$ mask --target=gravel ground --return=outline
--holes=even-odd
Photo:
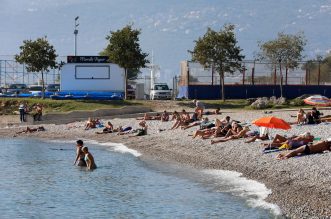
[[[267,201],[278,205],[281,209],[285,216],[293,218],[331,218],[331,165],[331,153],[325,153],[299,157],[281,161],[274,158],[279,153],[262,154],[262,150],[259,142],[247,144],[242,139],[211,145],[210,140],[194,139],[188,135],[193,133],[197,126],[186,130],[169,130],[173,122],[147,121],[149,127],[147,136],[131,138],[127,136],[118,136],[114,134],[95,135],[96,129],[85,131],[83,122],[59,125],[44,125],[46,132],[23,134],[16,137],[31,137],[51,139],[85,139],[96,140],[100,142],[118,142],[123,143],[129,147],[138,151],[143,154],[142,159],[146,158],[174,162],[199,168],[231,170],[243,173],[245,177],[264,183],[272,192]],[[331,137],[331,123],[324,123],[317,125],[305,125],[301,126],[293,125],[289,131],[275,130],[270,131],[272,135],[276,134],[287,135],[298,134],[308,131],[316,137],[324,139]],[[255,119],[266,116],[262,111],[236,111],[232,112],[225,112],[221,115],[208,117],[211,119],[222,118],[226,115],[230,115],[233,119],[249,123]],[[130,125],[137,129],[139,121],[132,119],[114,119],[111,121],[116,128],[120,125]],[[268,115],[276,116],[293,123],[295,119],[290,116],[297,113],[293,111],[278,111]],[[14,136],[16,131],[23,130],[23,127],[0,128],[0,137]],[[331,110],[323,110],[324,115],[331,115]],[[250,126],[252,130],[258,129],[254,126]],[[166,129],[160,133],[158,129]]]

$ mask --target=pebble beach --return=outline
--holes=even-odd
[[[190,136],[199,127],[193,127],[186,130],[169,130],[173,124],[172,120],[167,122],[152,120],[147,122],[148,128],[148,136],[130,137],[130,135],[119,136],[114,133],[106,134],[95,134],[96,130],[101,132],[102,128],[96,129],[84,130],[85,122],[79,121],[67,124],[56,125],[52,124],[43,124],[46,130],[42,132],[28,133],[16,135],[15,133],[24,129],[25,125],[5,127],[0,129],[0,136],[24,138],[28,137],[55,140],[72,140],[74,145],[76,139],[93,140],[102,143],[108,142],[121,143],[132,149],[136,150],[142,154],[141,159],[152,159],[202,169],[228,170],[240,172],[245,177],[265,184],[267,188],[272,190],[266,201],[278,205],[284,216],[292,218],[331,218],[331,152],[297,157],[284,160],[277,160],[276,157],[279,152],[264,154],[262,152],[261,141],[250,143],[244,143],[245,139],[233,140],[212,145],[209,138],[205,140],[198,138],[194,139]],[[275,111],[270,114],[266,114],[262,111],[238,110],[229,112],[222,112],[222,115],[209,115],[208,119],[222,118],[228,115],[233,119],[249,124],[255,119],[269,115],[278,117],[292,123],[296,119],[290,116],[296,115],[296,111]],[[323,123],[316,125],[292,125],[291,130],[270,130],[271,135],[279,134],[289,136],[309,132],[317,138],[324,140],[331,137],[331,123]],[[110,120],[115,127],[129,125],[136,129],[140,121],[133,118],[115,118]],[[320,110],[325,115],[331,115],[331,110]],[[251,125],[250,130],[258,130],[257,126]],[[100,118],[105,123],[109,120]]]

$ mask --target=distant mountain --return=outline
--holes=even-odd
[[[142,30],[141,43],[143,50],[154,55],[154,62],[161,66],[161,80],[170,80],[172,76],[179,73],[179,61],[191,58],[187,51],[194,48],[194,40],[203,35],[208,27],[219,29],[226,23],[234,23],[236,27],[238,41],[247,59],[252,59],[258,48],[256,42],[269,40],[275,38],[278,32],[293,33],[304,31],[308,41],[305,52],[307,58],[312,58],[319,54],[324,55],[331,50],[331,28],[331,0],[325,0],[249,0],[238,0],[234,1],[222,0],[169,0],[165,1],[139,0],[71,0],[62,1],[58,0],[25,0],[19,1],[1,0],[0,17],[0,55],[13,54],[18,53],[18,48],[24,39],[34,38],[46,35],[55,46],[59,54],[63,56],[73,54],[74,48],[74,38],[73,31],[74,17],[79,15],[78,53],[82,55],[95,55],[106,46],[105,36],[111,31],[120,28],[129,23]]]

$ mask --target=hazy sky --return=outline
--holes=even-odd
[[[3,55],[12,55],[18,53],[18,49],[24,39],[34,39],[38,37],[46,36],[55,47],[60,56],[72,55],[74,51],[74,18],[79,15],[78,55],[97,55],[106,45],[105,36],[112,30],[116,30],[130,23],[142,30],[141,39],[141,46],[143,51],[154,55],[154,62],[160,65],[162,78],[168,80],[174,75],[179,73],[179,61],[191,58],[186,50],[191,50],[194,45],[193,41],[204,34],[208,26],[218,30],[226,23],[235,23],[238,41],[247,59],[252,59],[254,54],[257,50],[257,42],[269,40],[275,38],[278,32],[293,33],[304,31],[308,41],[305,53],[308,57],[313,57],[317,54],[325,55],[331,48],[331,0],[235,0],[148,0],[0,0],[0,59],[8,58]]]

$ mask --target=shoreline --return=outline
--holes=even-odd
[[[331,179],[331,168],[330,164],[331,158],[331,153],[325,153],[299,157],[281,161],[274,158],[279,153],[261,154],[260,142],[245,144],[242,139],[211,145],[210,140],[194,139],[186,135],[193,133],[196,127],[185,130],[169,130],[158,132],[158,128],[167,129],[171,128],[172,122],[146,121],[149,126],[148,135],[139,137],[118,136],[114,134],[105,134],[99,135],[95,134],[96,129],[84,131],[84,122],[78,122],[59,125],[45,124],[46,131],[19,135],[18,137],[31,137],[49,140],[62,140],[83,139],[94,140],[102,144],[107,142],[120,143],[142,154],[142,159],[146,158],[189,166],[198,169],[228,170],[242,173],[243,177],[263,183],[273,191],[264,201],[278,205],[284,215],[293,218],[326,218],[331,217],[331,191],[330,187]],[[302,133],[309,130],[315,137],[328,138],[331,132],[331,124],[294,126],[289,131],[271,130],[272,136],[276,133],[289,135]],[[234,119],[244,122],[248,122],[266,115],[261,111],[236,111],[228,114]],[[129,124],[136,128],[139,121],[131,118],[118,118],[111,120],[115,127],[122,125]],[[12,137],[14,133],[24,128],[10,128],[0,129],[0,137]],[[293,121],[288,112],[275,112],[271,115],[282,118],[287,121]],[[226,115],[207,116],[211,119],[224,117]],[[325,110],[323,114],[331,114],[331,110]]]

